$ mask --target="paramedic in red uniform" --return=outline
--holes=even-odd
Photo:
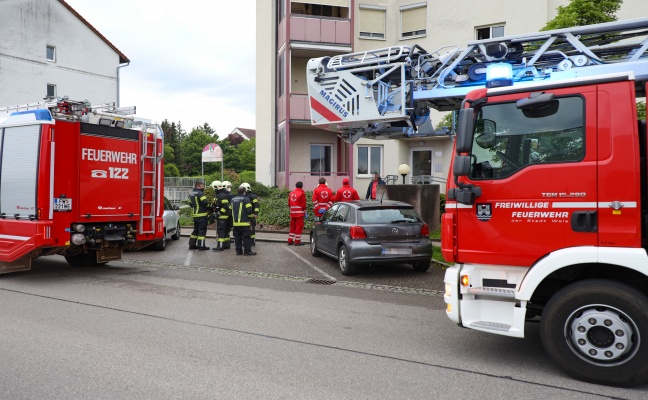
[[[335,202],[346,201],[357,200],[361,200],[357,192],[354,188],[349,185],[349,178],[344,178],[342,182],[342,186],[336,192],[334,200]]]
[[[291,192],[288,197],[288,204],[290,212],[290,229],[288,239],[288,245],[293,245],[300,246],[301,244],[301,236],[304,224],[304,219],[306,215],[306,207],[307,205],[305,193],[302,189],[303,184],[300,180],[295,185],[296,189]]]
[[[320,177],[318,186],[313,192],[312,199],[314,210],[314,217],[318,217],[321,218],[328,209],[332,206],[334,198],[334,194],[332,190],[326,185],[326,178]]]

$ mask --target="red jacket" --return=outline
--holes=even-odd
[[[288,204],[290,211],[290,217],[293,218],[304,217],[307,204],[306,200],[305,193],[301,188],[297,188],[291,192],[288,197]]]
[[[314,190],[312,198],[315,216],[318,217],[322,216],[326,210],[332,206],[334,198],[334,194],[332,190],[325,184],[319,184],[317,188]],[[318,210],[325,210],[319,214]]]
[[[337,190],[334,200],[336,202],[344,201],[359,200],[360,198],[356,190],[348,184],[344,184],[341,188]]]

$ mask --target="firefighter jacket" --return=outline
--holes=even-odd
[[[247,192],[246,196],[249,198],[252,205],[253,213],[256,216],[260,215],[259,214],[260,208],[260,204],[257,195],[251,192]]]
[[[196,218],[199,217],[207,217],[209,209],[209,204],[207,198],[202,190],[195,188],[189,197],[190,204],[192,208],[192,217]]]
[[[229,219],[231,215],[230,211],[231,211],[230,197],[228,192],[224,189],[222,189],[217,192],[217,196],[215,202],[215,210],[218,215],[218,220],[225,220],[225,221]]]
[[[346,201],[356,200],[360,200],[359,195],[356,190],[348,184],[345,184],[337,190],[334,200],[335,202]]]
[[[232,198],[231,207],[231,213],[234,227],[250,226],[250,222],[253,217],[253,212],[252,205],[249,198],[243,195],[239,195]]]
[[[293,218],[304,217],[307,205],[305,193],[301,188],[297,188],[290,193],[288,199],[288,204],[290,211],[290,217]]]
[[[333,191],[325,184],[319,184],[317,188],[313,192],[312,200],[315,214],[315,216],[322,216],[326,210],[331,207],[333,203],[334,197]]]

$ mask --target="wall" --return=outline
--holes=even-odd
[[[412,205],[428,225],[431,232],[439,230],[440,226],[440,187],[437,185],[380,185],[377,190],[377,198],[381,198],[381,194],[385,193],[385,198],[404,202]]]
[[[0,87],[0,105],[19,104],[41,101],[46,94],[47,84],[55,84],[57,97],[67,95],[72,99],[79,100],[87,99],[96,104],[116,101],[117,91],[116,75],[119,62],[119,55],[89,28],[57,0],[1,0],[0,5],[1,20],[0,29],[0,71]],[[56,46],[56,62],[46,60],[46,45]]]

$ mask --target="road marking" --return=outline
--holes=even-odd
[[[316,266],[312,263],[301,256],[293,250],[290,248],[286,248],[286,250],[290,252],[309,266],[316,271],[327,278],[328,279],[332,281],[337,282],[337,280],[332,276],[323,271]]]
[[[193,252],[191,250],[189,251],[184,263],[184,266],[190,266]]]

